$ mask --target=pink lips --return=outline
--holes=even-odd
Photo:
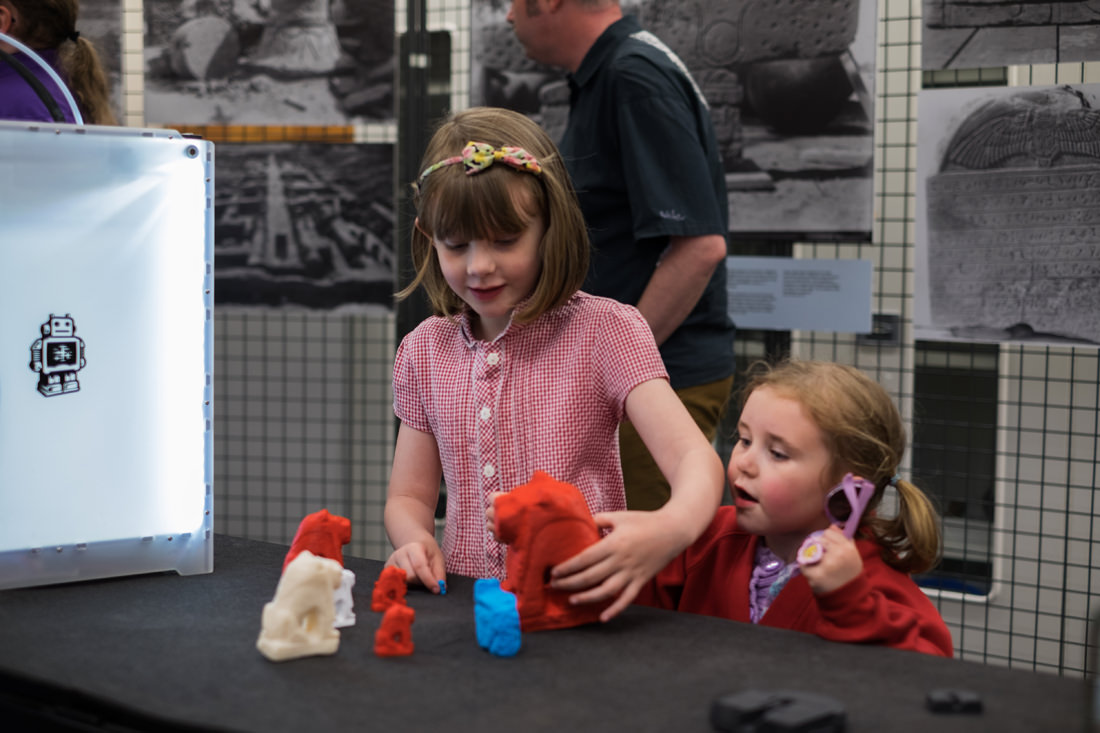
[[[504,289],[505,285],[501,285],[491,288],[469,288],[469,291],[480,301],[486,301],[491,300],[501,293]]]

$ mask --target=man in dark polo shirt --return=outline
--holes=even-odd
[[[513,0],[508,18],[528,55],[538,62],[567,69],[571,93],[570,116],[560,147],[580,200],[594,249],[584,290],[636,306],[651,325],[673,387],[708,439],[713,439],[732,385],[734,328],[727,312],[725,266],[728,208],[724,172],[707,104],[683,63],[653,35],[641,29],[633,16],[623,16],[618,0]],[[624,423],[619,434],[629,509],[656,509],[666,502],[670,490],[633,427]]]

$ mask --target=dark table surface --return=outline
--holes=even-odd
[[[709,709],[716,696],[748,689],[805,691],[834,696],[846,706],[849,731],[1084,731],[1087,684],[1081,680],[879,648],[831,643],[806,634],[633,606],[609,624],[524,634],[522,650],[513,658],[496,658],[476,645],[470,578],[451,577],[445,597],[410,589],[409,603],[416,611],[413,656],[381,659],[373,654],[373,636],[381,616],[370,611],[370,593],[382,563],[345,557],[345,566],[356,573],[354,627],[343,628],[337,654],[274,663],[256,651],[262,608],[274,593],[287,547],[218,535],[213,574],[184,577],[163,573],[0,592],[0,718],[30,725],[32,716],[75,722],[76,727],[110,723],[115,729],[272,731],[341,730],[432,731],[561,731],[566,730],[709,731]],[[926,693],[937,688],[963,688],[978,693],[985,706],[981,715],[936,715],[925,708]]]

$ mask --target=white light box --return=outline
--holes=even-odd
[[[213,423],[213,144],[171,131],[53,124],[0,122],[0,589],[150,572],[204,573],[213,569],[212,503]]]

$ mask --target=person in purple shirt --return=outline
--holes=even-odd
[[[0,0],[0,31],[29,47],[52,67],[67,84],[86,124],[115,125],[117,121],[110,105],[108,82],[94,45],[87,38],[82,38],[76,28],[79,5],[78,0]],[[49,106],[28,81],[9,64],[0,59],[0,119],[55,122]],[[0,48],[28,70],[39,80],[62,114],[65,122],[74,123],[75,118],[64,94],[45,69],[33,59],[9,43],[0,42]]]

